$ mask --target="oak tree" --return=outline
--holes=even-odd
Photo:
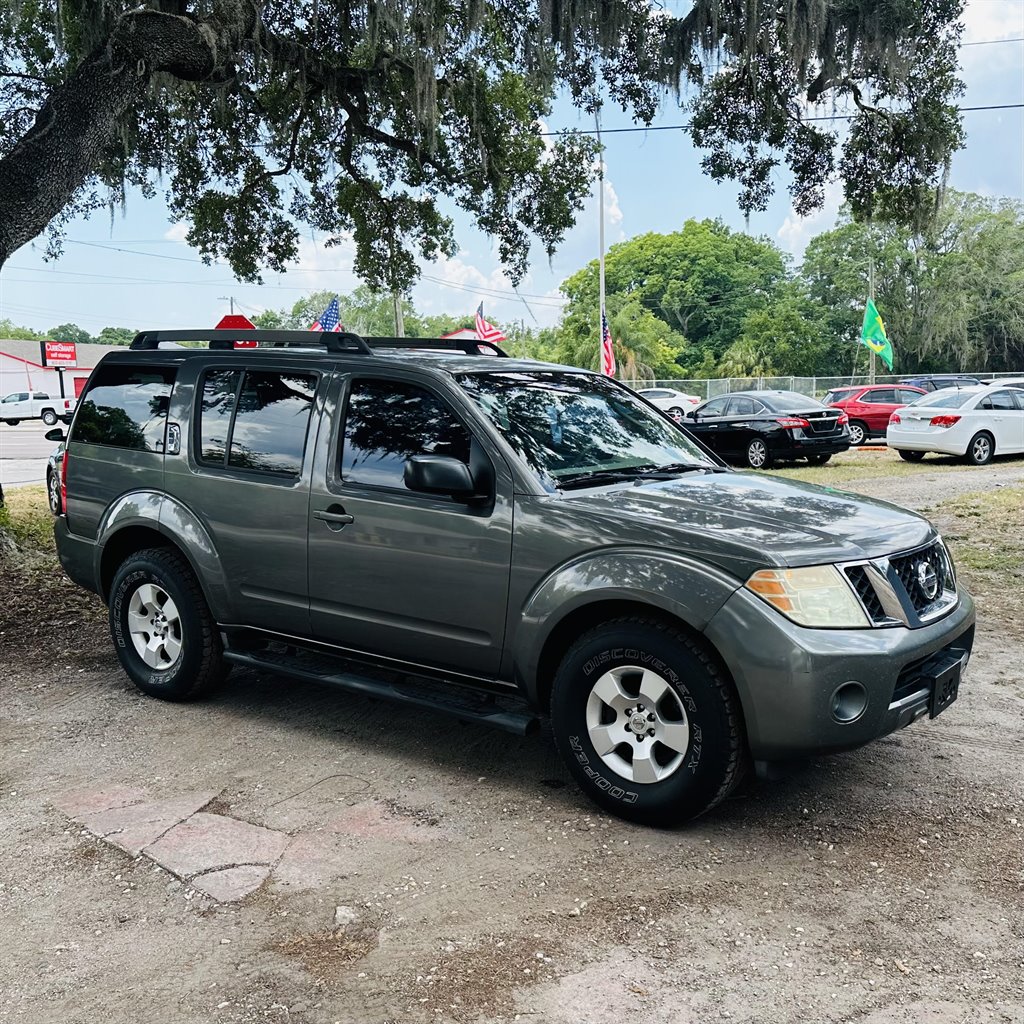
[[[460,207],[493,239],[512,279],[522,277],[535,239],[550,253],[556,247],[590,190],[595,142],[580,131],[543,139],[541,124],[560,95],[587,111],[614,104],[648,124],[665,98],[684,98],[695,143],[707,150],[705,169],[716,178],[738,179],[744,209],[761,209],[770,197],[777,163],[790,167],[795,207],[805,213],[821,202],[824,182],[838,174],[855,214],[916,219],[963,135],[956,108],[960,0],[700,0],[675,13],[654,0],[119,0],[6,0],[0,7],[0,266],[21,246],[48,230],[50,252],[59,252],[61,229],[73,216],[122,201],[132,185],[148,196],[164,191],[171,216],[188,224],[188,241],[206,257],[226,259],[239,279],[257,280],[262,269],[282,270],[296,258],[300,230],[312,229],[328,241],[355,240],[355,272],[375,290],[405,289],[415,278],[418,261],[455,251],[452,211]],[[848,132],[809,117],[833,112],[847,100],[854,105]]]

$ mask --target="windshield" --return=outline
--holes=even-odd
[[[910,404],[914,406],[923,406],[945,408],[957,408],[961,407],[974,397],[977,392],[973,390],[943,389],[921,397]]]
[[[596,375],[558,371],[464,374],[455,378],[518,453],[535,471],[542,485],[550,491],[571,486],[607,483],[648,473],[673,473],[717,467],[672,421],[651,409],[628,390]]]

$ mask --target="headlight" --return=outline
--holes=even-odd
[[[795,622],[803,626],[843,628],[870,627],[870,622],[850,586],[840,571],[833,566],[826,565],[789,569],[768,569],[755,572],[746,583],[747,588]]]

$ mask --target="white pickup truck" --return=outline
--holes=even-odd
[[[48,426],[54,426],[60,419],[67,423],[71,422],[76,399],[72,398],[51,397],[43,392],[34,391],[11,393],[0,400],[0,422],[13,426],[18,424],[21,420],[40,419]]]

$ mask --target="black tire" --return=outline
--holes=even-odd
[[[854,421],[849,422],[850,443],[852,447],[856,447],[864,444],[868,439],[868,429],[866,425],[860,421]]]
[[[827,464],[831,458],[831,454],[826,455],[816,455],[808,457],[808,463],[812,466],[819,466]]]
[[[554,682],[551,701],[551,720],[556,745],[581,789],[598,805],[617,816],[648,825],[672,828],[704,813],[724,799],[741,780],[747,759],[741,708],[733,685],[705,647],[685,633],[669,625],[640,618],[625,618],[602,624],[583,635],[564,656]],[[644,738],[628,731],[637,711],[627,715],[602,705],[601,715],[611,715],[615,728],[623,724],[623,742],[607,756],[620,757],[618,751],[630,752],[628,772],[633,770],[632,749],[667,758],[671,772],[655,782],[634,782],[604,761],[594,745],[588,725],[588,710],[596,684],[614,669],[636,664],[656,673],[667,686],[663,699],[653,707],[661,716],[675,709],[685,717],[670,723],[690,727],[682,757],[652,738],[652,748],[644,748]],[[643,699],[635,693],[630,699]]]
[[[924,451],[896,449],[900,458],[908,462],[918,462],[922,461],[925,455]]]
[[[113,580],[110,593],[109,614],[111,633],[121,665],[138,688],[148,695],[171,701],[191,700],[209,693],[223,680],[227,673],[220,636],[198,583],[187,561],[178,552],[164,548],[151,548],[134,553],[123,562]],[[129,628],[128,615],[132,596],[146,584],[152,584],[173,601],[178,614],[180,652],[167,669],[149,666],[137,651]]]
[[[992,459],[995,452],[995,444],[993,436],[988,431],[979,431],[972,438],[968,446],[964,459],[971,465],[980,466],[988,464]]]
[[[682,407],[677,406],[675,407],[671,407],[668,411],[671,416],[676,417],[683,417],[685,412]]]
[[[11,426],[17,426],[21,421],[17,419],[8,419],[3,421],[6,425]]]
[[[61,515],[61,506],[60,483],[59,478],[56,473],[48,469],[46,476],[46,481],[48,500],[51,513],[55,516]]]
[[[53,410],[47,409],[42,412],[41,418],[44,424],[51,427],[57,424],[58,418],[56,414]]]
[[[767,443],[763,438],[754,436],[748,442],[745,452],[745,456],[748,466],[753,469],[765,469],[770,468],[773,462],[772,456]]]

